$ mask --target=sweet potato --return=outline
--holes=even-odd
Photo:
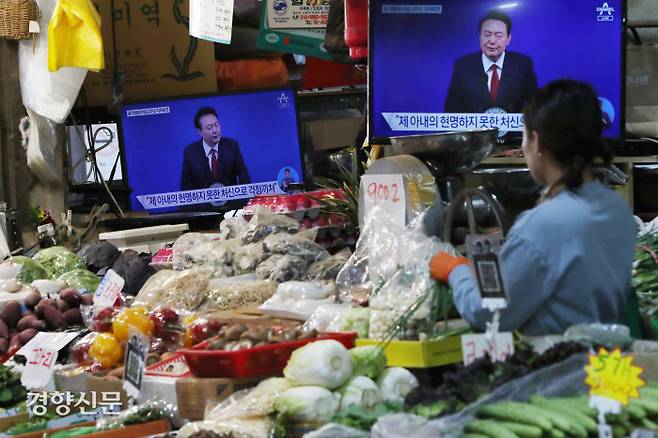
[[[33,320],[30,327],[29,328],[35,329],[39,331],[45,331],[47,327],[45,321],[37,319]]]
[[[45,314],[44,311],[45,308],[50,307],[54,308],[57,310],[56,302],[54,300],[50,299],[44,299],[35,307],[35,311],[37,315],[41,318],[43,318]]]
[[[1,319],[0,320],[0,339],[7,339],[9,336],[9,328],[8,328],[6,323]]]
[[[35,310],[34,309],[39,303],[43,298],[40,293],[36,292],[32,292],[26,297],[25,302],[26,306],[31,310]]]
[[[7,338],[0,338],[0,354],[3,354],[8,350],[9,342]]]
[[[21,345],[19,335],[18,333],[15,333],[11,335],[9,343],[9,350],[20,347]]]
[[[15,328],[17,323],[21,318],[21,304],[17,301],[13,300],[8,302],[7,302],[0,313],[0,317],[6,324],[10,329]]]
[[[22,345],[24,345],[32,339],[38,332],[37,330],[33,329],[28,329],[21,331],[18,336],[21,344]]]
[[[65,318],[63,314],[56,308],[52,306],[44,306],[43,311],[44,318],[48,327],[53,330],[63,329],[67,326]]]
[[[81,299],[81,294],[76,290],[72,288],[67,288],[59,292],[59,297],[63,300],[67,302],[70,308],[77,307],[80,305]]]
[[[67,301],[63,300],[61,297],[56,300],[58,310],[63,313],[72,308]]]
[[[63,313],[65,320],[68,325],[83,325],[83,320],[82,315],[79,308],[72,308],[67,310]]]
[[[34,320],[38,320],[38,318],[34,315],[28,315],[23,317],[18,321],[17,325],[17,329],[20,331],[26,330],[27,329],[32,328],[32,324]]]
[[[81,296],[81,305],[93,305],[93,297],[94,295],[90,293],[89,293]]]

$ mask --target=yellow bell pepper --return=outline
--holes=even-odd
[[[48,71],[55,71],[64,66],[83,68],[94,71],[102,70],[105,66],[103,48],[103,43],[100,26],[101,18],[91,0],[58,0],[48,27]]]
[[[152,335],[154,327],[153,321],[149,318],[149,312],[143,307],[133,307],[122,310],[115,318],[112,323],[113,331],[114,336],[120,341],[127,341],[129,337],[130,326],[132,326],[143,334],[150,337]]]
[[[110,333],[101,333],[93,340],[89,350],[89,356],[95,361],[101,364],[102,368],[109,368],[116,364],[123,356],[123,348],[120,342]]]

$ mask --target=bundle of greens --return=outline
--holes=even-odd
[[[650,317],[658,317],[658,234],[648,234],[639,239],[635,254],[633,266],[632,285],[638,295],[641,313]]]
[[[7,409],[14,407],[19,404],[26,401],[27,393],[25,388],[21,383],[21,378],[20,374],[16,373],[9,367],[0,364],[0,408]]]

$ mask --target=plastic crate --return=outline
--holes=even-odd
[[[248,349],[234,351],[212,350],[205,350],[208,340],[190,348],[178,350],[184,355],[190,369],[196,377],[246,377],[277,374],[282,372],[294,350],[311,342],[327,339],[334,339],[341,343],[347,348],[353,348],[357,333],[325,333],[316,338],[305,340],[284,342],[276,344],[255,347]]]

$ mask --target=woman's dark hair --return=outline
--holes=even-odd
[[[538,90],[534,96],[525,104],[524,112],[525,126],[528,132],[536,131],[541,145],[549,150],[558,163],[565,167],[565,173],[561,180],[570,191],[582,185],[582,172],[599,157],[608,166],[614,157],[611,147],[603,141],[602,134],[604,127],[602,112],[596,93],[589,84],[573,80],[556,80]]]

